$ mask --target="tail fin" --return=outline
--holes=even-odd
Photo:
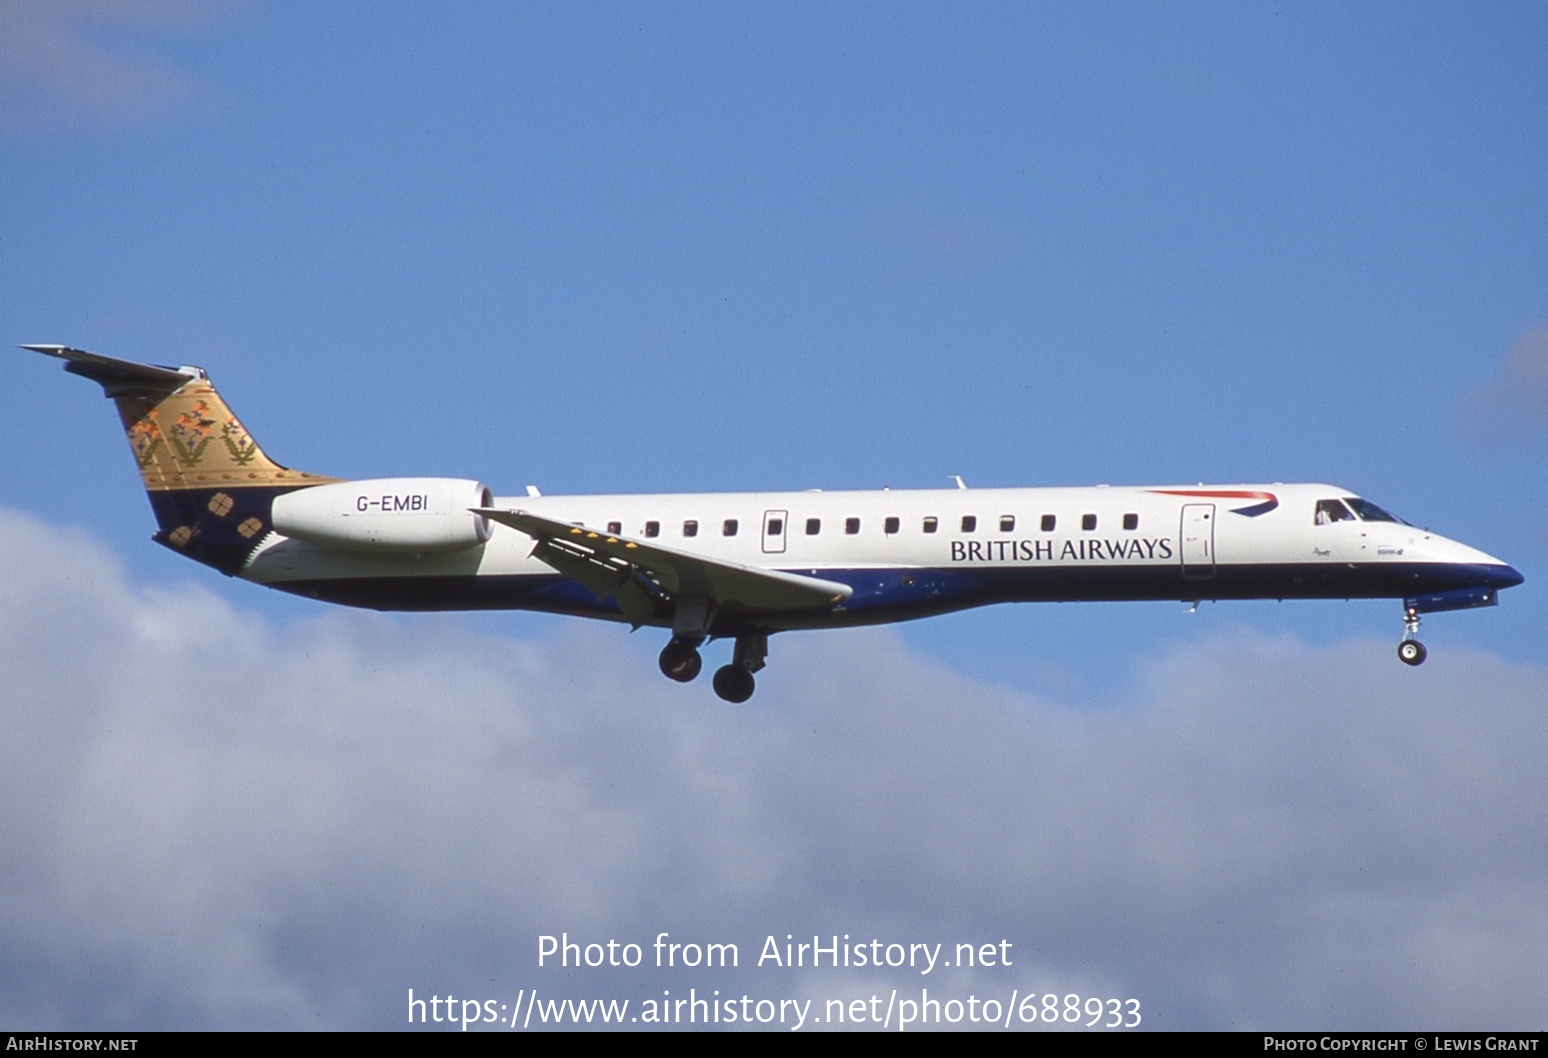
[[[270,529],[269,509],[275,495],[334,479],[293,471],[273,462],[255,442],[211,384],[204,370],[192,367],[169,368],[118,360],[58,345],[27,345],[22,348],[63,359],[66,370],[97,382],[116,406],[159,526],[155,540],[229,574],[237,573]]]

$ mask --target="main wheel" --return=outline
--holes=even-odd
[[[713,679],[713,687],[718,696],[731,703],[741,703],[750,699],[755,689],[755,681],[753,675],[742,666],[731,664],[718,669]]]
[[[690,682],[698,676],[702,668],[702,658],[697,649],[687,644],[674,641],[669,643],[662,651],[659,658],[659,663],[662,673],[671,679],[680,682]]]
[[[1398,655],[1401,661],[1411,666],[1418,666],[1426,660],[1428,650],[1417,640],[1403,640],[1398,646]]]

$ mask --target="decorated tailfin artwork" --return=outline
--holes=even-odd
[[[98,382],[115,405],[158,524],[154,540],[231,575],[238,571],[272,527],[269,513],[275,495],[336,480],[284,468],[267,457],[200,369],[155,367],[109,358],[63,346],[29,344],[28,349],[66,360],[66,370]]]

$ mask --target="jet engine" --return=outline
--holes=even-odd
[[[459,551],[480,546],[490,538],[493,529],[488,519],[469,510],[492,505],[492,491],[480,481],[446,478],[386,478],[341,482],[299,489],[274,498],[271,515],[274,528],[283,535],[319,545],[354,551],[385,553],[417,553]]]

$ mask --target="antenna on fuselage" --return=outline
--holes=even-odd
[[[960,475],[952,475],[950,476],[955,482],[958,490],[965,490],[968,489]]]

